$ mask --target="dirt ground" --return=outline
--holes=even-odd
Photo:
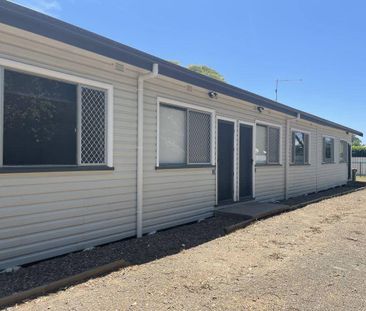
[[[11,308],[8,310],[366,310],[366,189],[352,194],[323,201],[289,213],[258,222],[246,228],[170,256],[164,257],[148,263],[132,266],[110,274],[44,297]]]

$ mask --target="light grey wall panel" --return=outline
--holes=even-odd
[[[113,61],[28,33],[0,25],[0,57],[1,57],[114,85],[114,171],[98,172],[72,172],[0,174],[0,269],[78,250],[88,247],[121,239],[136,234],[136,145],[137,125],[136,94],[137,72],[126,68],[125,72],[117,71]]]

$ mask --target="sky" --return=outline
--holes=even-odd
[[[342,124],[366,133],[366,2],[353,0],[344,1],[314,0],[261,0],[257,1],[239,0],[108,0],[15,0],[14,2],[34,9],[167,60],[179,61],[181,65],[204,64],[220,72],[229,83],[271,99],[275,98],[275,79],[296,81],[279,82],[278,101],[291,106]]]

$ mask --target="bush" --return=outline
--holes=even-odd
[[[352,146],[352,156],[355,157],[366,157],[366,146]]]

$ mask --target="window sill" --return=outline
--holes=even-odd
[[[113,171],[115,167],[111,167],[104,165],[96,166],[10,166],[0,167],[0,174],[19,173],[31,173],[52,172],[57,172],[80,171]]]
[[[158,170],[175,169],[182,169],[199,168],[213,168],[216,166],[214,165],[209,164],[191,165],[182,164],[179,164],[175,165],[161,165],[156,167],[155,169]]]
[[[299,164],[295,163],[291,163],[290,166],[311,166],[311,164],[309,163]]]
[[[332,164],[336,164],[336,162],[322,162],[323,165]]]
[[[283,165],[281,164],[255,164],[255,167],[272,167],[274,166],[277,167],[275,166],[280,167]]]

